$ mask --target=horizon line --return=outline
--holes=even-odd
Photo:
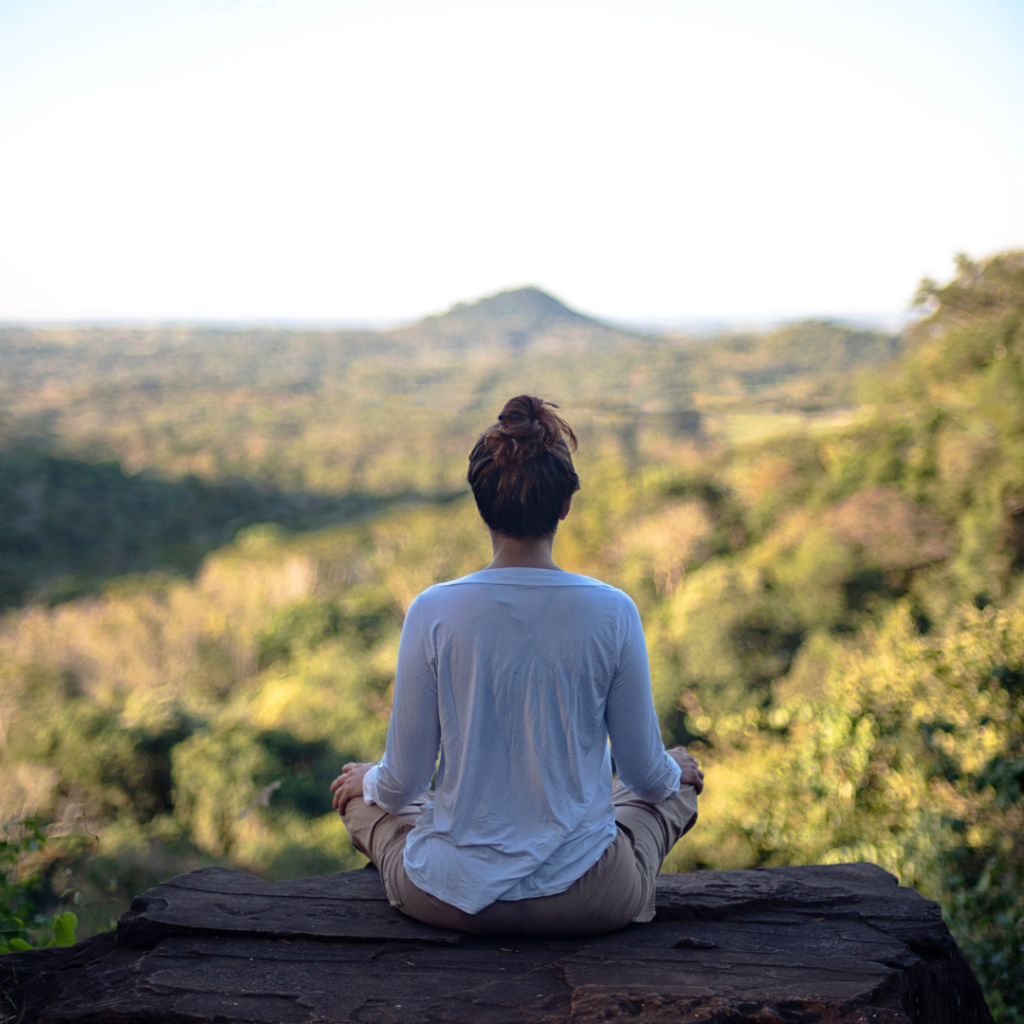
[[[376,318],[337,319],[329,318],[254,318],[235,317],[213,318],[176,318],[142,317],[0,318],[0,330],[121,329],[152,330],[156,329],[265,330],[362,331],[381,332],[414,326],[427,319],[442,317],[451,310],[438,314],[428,314],[412,319]],[[920,315],[910,310],[872,313],[813,312],[799,314],[735,316],[716,315],[685,317],[604,317],[580,314],[598,323],[631,333],[666,335],[677,333],[705,334],[741,330],[761,332],[810,321],[899,332]]]

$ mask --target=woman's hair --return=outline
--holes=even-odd
[[[498,418],[498,422],[481,435],[470,453],[468,478],[481,516],[492,530],[515,538],[535,538],[554,533],[565,502],[581,487],[569,452],[577,448],[577,439],[569,426],[554,410],[558,407],[539,398],[522,395],[508,400]]]

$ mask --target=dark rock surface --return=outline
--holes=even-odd
[[[490,1024],[609,1024],[614,1021],[722,1024],[984,1024],[992,1021],[977,983],[942,921],[937,906],[871,864],[661,875],[656,921],[597,938],[555,940],[485,939],[422,926],[390,908],[373,869],[276,883],[213,867],[177,877],[136,898],[117,930],[70,947],[0,957],[1,1022],[25,1024],[211,1024],[316,1022]]]

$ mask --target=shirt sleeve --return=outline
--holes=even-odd
[[[606,722],[620,781],[630,791],[649,803],[658,803],[676,794],[680,784],[680,767],[665,753],[653,701],[646,645],[641,622],[635,604],[626,598],[624,639],[616,672],[610,687],[605,712]]]
[[[364,802],[378,805],[394,814],[427,791],[433,775],[440,744],[440,722],[437,694],[437,685],[421,608],[418,598],[409,608],[401,634],[392,709],[384,757],[363,779]]]

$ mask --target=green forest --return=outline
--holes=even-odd
[[[421,589],[486,565],[490,545],[464,481],[469,448],[511,395],[527,392],[555,401],[580,437],[580,492],[554,546],[560,566],[621,586],[638,604],[647,634],[656,702],[666,744],[686,743],[707,772],[699,825],[671,852],[666,871],[872,860],[938,902],[1002,1024],[1024,1022],[1024,252],[960,261],[947,283],[923,282],[913,324],[897,335],[822,320],[707,337],[640,335],[586,318],[535,288],[506,292],[388,332],[191,328],[0,328],[0,814],[4,824],[0,950],[71,941],[110,928],[138,891],[200,864],[229,864],[274,879],[330,872],[362,865],[330,805],[329,783],[347,760],[375,760],[383,751],[402,616]]]

